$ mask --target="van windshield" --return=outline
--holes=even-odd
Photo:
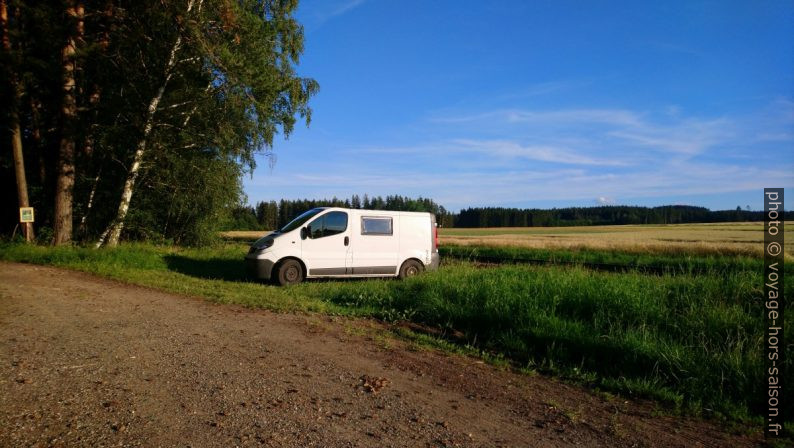
[[[279,230],[280,233],[284,233],[289,232],[303,225],[307,221],[316,215],[324,210],[324,208],[315,208],[305,212],[297,217]]]

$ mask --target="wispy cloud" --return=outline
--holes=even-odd
[[[340,4],[332,11],[328,17],[329,18],[343,14],[364,3],[366,0],[348,0]]]
[[[422,136],[408,136],[402,145],[369,145],[362,143],[335,150],[334,160],[303,161],[291,172],[276,171],[251,182],[293,196],[346,196],[354,193],[419,195],[430,196],[451,209],[483,205],[524,205],[541,201],[578,201],[582,204],[616,204],[616,198],[686,197],[692,195],[716,195],[761,189],[769,185],[794,186],[794,161],[780,142],[789,139],[794,128],[788,114],[790,104],[779,100],[766,115],[711,117],[694,116],[683,110],[636,111],[627,109],[585,108],[532,110],[524,109],[504,109],[466,114],[451,114],[415,125]]]
[[[592,123],[619,126],[640,126],[642,122],[639,115],[635,112],[627,110],[615,109],[566,109],[561,110],[542,111],[522,110],[512,110],[504,111],[505,117],[508,122],[515,123],[538,123],[561,124]]]
[[[301,2],[301,7],[306,10],[306,17],[304,21],[310,28],[315,29],[319,27],[326,22],[332,19],[342,15],[364,4],[367,0],[341,0],[343,1]]]
[[[761,133],[757,135],[758,141],[765,142],[783,142],[794,141],[794,133],[781,132],[777,133]]]
[[[540,141],[546,136],[545,145],[555,147],[562,146],[549,142],[584,134],[591,145],[597,143],[601,146],[622,147],[634,151],[641,148],[692,156],[702,153],[734,137],[732,120],[724,118],[706,119],[680,116],[680,109],[672,115],[668,109],[659,114],[653,114],[624,109],[574,109],[540,110],[505,109],[466,115],[452,115],[430,118],[429,122],[449,126],[466,126],[514,135],[526,135]],[[585,143],[583,150],[588,151],[594,150]],[[583,152],[575,147],[568,151]]]
[[[727,194],[738,191],[759,190],[770,184],[792,185],[792,175],[784,169],[768,169],[727,166],[691,165],[687,166],[663,165],[635,172],[600,172],[576,169],[518,170],[498,172],[474,170],[447,172],[417,168],[407,171],[391,169],[387,166],[358,163],[350,163],[320,170],[286,174],[275,174],[258,178],[252,183],[290,197],[328,197],[335,195],[342,197],[366,192],[372,195],[402,194],[412,196],[430,196],[451,209],[482,205],[526,204],[530,202],[579,200],[583,203],[592,203],[595,190],[599,195],[596,200],[600,204],[614,204],[616,197],[646,198],[711,194]],[[329,177],[326,172],[340,173]]]
[[[676,153],[696,155],[732,138],[733,134],[730,124],[730,120],[725,119],[705,120],[690,119],[676,122],[670,125],[663,125],[645,122],[641,122],[622,130],[609,131],[608,135],[625,140],[630,143]]]
[[[543,110],[501,109],[466,115],[455,115],[436,117],[431,117],[429,121],[439,123],[473,123],[487,121],[500,120],[506,123],[518,124],[523,123],[551,124],[560,125],[570,125],[578,123],[596,123],[618,125],[637,125],[641,123],[638,114],[632,111],[617,109],[577,109]]]
[[[569,79],[567,80],[559,80],[543,82],[532,84],[520,89],[517,89],[507,93],[496,93],[490,96],[490,99],[500,101],[517,100],[558,93],[584,87],[592,83],[590,80],[581,80]]]
[[[453,141],[461,152],[478,152],[491,157],[501,157],[511,159],[524,159],[564,164],[583,165],[622,166],[627,164],[619,160],[614,160],[595,158],[583,155],[564,147],[545,145],[522,145],[513,141],[501,140],[474,140],[461,139]]]
[[[424,158],[446,159],[453,158],[474,158],[472,165],[481,166],[485,163],[489,165],[515,166],[515,161],[534,161],[568,165],[623,166],[629,165],[625,160],[592,157],[578,153],[565,145],[523,144],[516,141],[495,139],[491,140],[466,139],[462,138],[442,142],[412,146],[384,147],[366,147],[348,150],[344,152],[353,156],[372,155],[411,156],[415,161],[417,157]]]

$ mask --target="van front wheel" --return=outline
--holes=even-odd
[[[277,273],[277,281],[279,285],[283,286],[300,283],[303,279],[304,275],[302,266],[298,261],[290,259],[291,260],[286,260],[279,265]]]
[[[399,272],[399,278],[403,279],[417,275],[422,272],[424,268],[422,264],[415,260],[408,260],[404,262]]]

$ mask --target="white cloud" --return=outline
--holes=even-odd
[[[600,196],[595,199],[596,203],[600,205],[615,205],[616,201],[612,198],[603,196]]]

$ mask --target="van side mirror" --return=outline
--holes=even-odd
[[[302,240],[306,239],[309,235],[309,233],[306,227],[302,227],[300,231],[300,236]]]

